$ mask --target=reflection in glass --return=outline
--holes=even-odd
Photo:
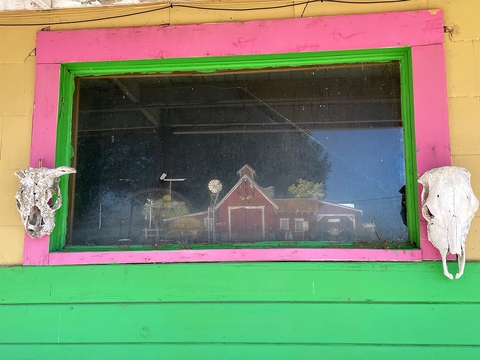
[[[143,245],[159,247],[171,244],[231,244],[265,242],[292,244],[305,241],[354,244],[358,246],[374,243],[407,242],[403,187],[405,183],[404,137],[401,117],[399,63],[392,63],[275,69],[207,74],[191,73],[149,76],[132,76],[96,78],[81,78],[76,82],[79,95],[75,139],[74,205],[70,215],[68,245]]]

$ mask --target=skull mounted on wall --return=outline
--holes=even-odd
[[[55,211],[60,208],[62,201],[59,185],[59,177],[66,174],[76,173],[76,170],[70,167],[63,166],[54,169],[50,169],[42,167],[38,168],[30,168],[14,173],[20,180],[19,188],[15,196],[18,210],[20,213],[22,221],[26,231],[31,238],[44,236],[51,233],[55,225]],[[54,195],[58,196],[57,197],[54,204]]]
[[[444,166],[446,167],[435,168],[424,173],[418,181],[423,187],[421,198],[422,204],[422,215],[427,221],[427,232],[429,241],[438,249],[441,255],[444,274],[449,278],[453,279],[447,268],[446,259],[447,253],[456,254],[458,258],[459,270],[455,277],[457,279],[463,275],[465,263],[465,244],[472,219],[479,206],[479,201],[475,196],[471,187],[470,180],[471,174],[467,169],[454,166]]]

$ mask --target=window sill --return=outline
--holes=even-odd
[[[195,262],[242,262],[265,261],[390,261],[394,262],[411,261],[422,261],[422,252],[418,249],[411,250],[373,249],[349,249],[319,248],[315,249],[295,248],[287,249],[245,249],[185,250],[155,251],[99,251],[50,253],[48,264],[53,265],[107,264],[116,263],[162,263]]]
[[[376,249],[385,250],[414,250],[418,249],[411,243],[399,242],[394,242],[386,243],[361,241],[350,243],[311,241],[272,241],[245,243],[191,244],[163,244],[141,245],[126,245],[84,246],[69,246],[54,252],[66,253],[83,252],[102,252],[125,251],[161,251],[184,250],[216,250],[220,249],[225,250],[270,249],[296,249],[300,248],[305,249],[341,249],[345,250],[368,249],[372,250]]]

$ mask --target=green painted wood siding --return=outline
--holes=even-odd
[[[480,264],[468,262],[465,276],[456,282],[444,278],[440,262],[406,263],[292,263],[167,264],[0,268],[0,359],[314,359],[421,359],[480,358],[480,338],[477,330],[480,325],[480,288],[477,280],[480,275]]]

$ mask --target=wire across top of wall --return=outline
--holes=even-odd
[[[306,1],[287,3],[289,4],[267,6],[249,7],[242,8],[238,7],[215,7],[195,5],[180,3],[170,3],[166,5],[159,6],[149,9],[137,11],[116,15],[102,17],[68,21],[40,22],[23,23],[19,22],[13,23],[0,23],[0,26],[10,27],[19,26],[40,26],[61,25],[76,24],[117,19],[161,11],[174,8],[186,8],[195,10],[212,11],[235,12],[262,11],[272,10],[293,7],[304,6],[302,13],[302,18],[308,5],[312,3],[334,3],[356,5],[388,4],[393,3],[407,2],[411,0],[334,0],[306,0]]]

